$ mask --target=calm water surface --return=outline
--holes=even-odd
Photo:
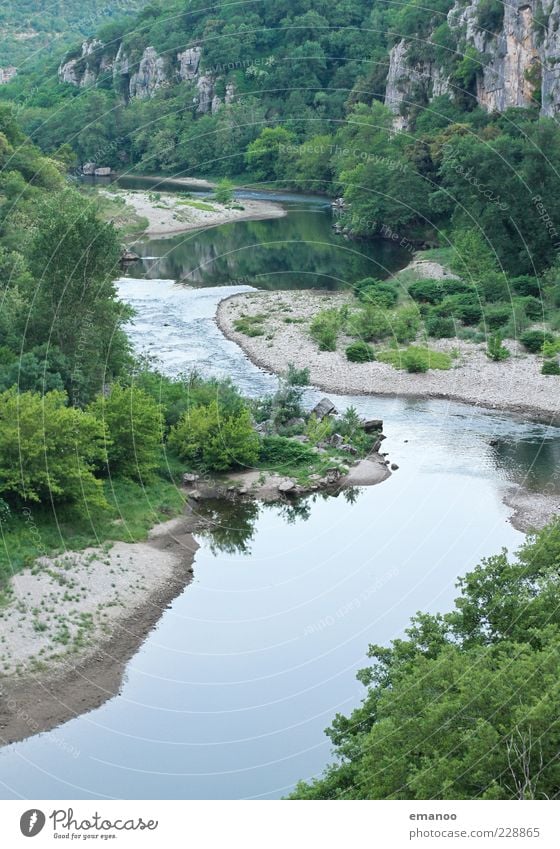
[[[0,778],[5,798],[273,798],[286,794],[298,779],[317,774],[330,758],[330,743],[322,732],[337,711],[347,712],[360,702],[361,690],[354,673],[366,664],[367,643],[385,643],[401,634],[416,610],[448,610],[456,594],[455,580],[481,558],[505,545],[514,548],[524,539],[508,522],[509,512],[502,502],[503,489],[523,482],[536,489],[554,485],[552,474],[560,453],[559,431],[445,402],[332,396],[340,410],[353,403],[363,415],[383,417],[388,438],[384,445],[400,468],[386,483],[345,496],[308,499],[298,511],[275,507],[230,507],[227,513],[213,503],[203,509],[216,520],[215,531],[200,536],[201,548],[196,558],[194,582],[173,603],[128,666],[123,691],[100,708],[47,733],[0,751]],[[219,297],[248,287],[217,287],[198,279],[199,289],[149,277],[142,279],[127,277],[120,280],[120,294],[138,310],[130,333],[137,348],[159,357],[168,373],[179,373],[195,365],[205,374],[230,375],[246,394],[258,395],[275,389],[275,379],[252,365],[237,346],[222,337],[212,319]],[[207,232],[195,241],[201,256]],[[184,268],[184,259],[176,258],[176,269]],[[243,226],[248,239],[252,224]],[[310,390],[309,404],[318,396]]]

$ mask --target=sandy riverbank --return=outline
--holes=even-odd
[[[100,194],[113,200],[117,198],[125,201],[126,205],[132,209],[135,215],[148,221],[148,227],[140,234],[155,237],[170,236],[197,229],[215,227],[232,222],[244,220],[256,220],[282,217],[286,215],[286,211],[280,204],[262,200],[245,200],[228,205],[221,204],[210,198],[195,198],[162,192],[100,189]]]
[[[309,367],[311,383],[328,392],[343,394],[373,394],[394,396],[440,398],[463,402],[470,405],[512,412],[550,423],[560,424],[560,392],[558,378],[540,375],[541,362],[538,357],[526,353],[514,339],[504,341],[513,354],[506,362],[495,362],[486,357],[486,344],[475,344],[456,339],[429,340],[429,346],[436,350],[459,353],[452,368],[447,371],[432,370],[423,374],[411,374],[383,362],[352,363],[347,360],[343,349],[351,340],[342,339],[337,352],[321,352],[309,333],[310,321],[321,310],[356,303],[351,294],[304,290],[285,292],[252,292],[233,296],[219,303],[216,320],[224,335],[237,343],[254,363],[272,372],[282,373],[291,362],[298,368]],[[265,314],[262,336],[249,337],[235,329],[235,321],[243,315]]]
[[[198,546],[192,534],[197,524],[195,517],[189,513],[153,528],[146,543],[115,543],[109,548],[90,549],[79,553],[71,552],[56,558],[41,558],[33,568],[25,570],[13,578],[13,602],[1,611],[2,639],[0,646],[0,746],[52,728],[103,703],[119,691],[128,660],[134,655],[164,610],[191,580],[194,556]]]

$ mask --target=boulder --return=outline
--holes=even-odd
[[[281,482],[278,486],[278,491],[283,494],[292,493],[296,488],[296,483],[292,480],[286,480]]]
[[[93,176],[95,172],[96,166],[95,162],[86,162],[82,167],[82,174],[86,176]]]
[[[331,400],[325,397],[318,402],[311,412],[317,418],[322,420],[324,418],[329,415],[333,415],[337,413],[337,409]]]
[[[392,463],[390,467],[392,471],[395,471],[399,469],[399,468],[398,464],[394,463]]]
[[[190,473],[185,473],[182,478],[183,484],[188,486],[192,485],[198,481],[200,477],[198,474]]]
[[[332,435],[329,440],[329,444],[333,446],[334,447],[339,447],[343,445],[343,438],[340,434],[336,433],[332,434]]]
[[[374,432],[383,430],[383,420],[370,419],[368,420],[362,420],[361,426],[366,433]]]
[[[347,454],[355,455],[358,453],[356,448],[353,446],[348,444],[344,444],[340,446],[339,450],[342,452],[349,453]]]

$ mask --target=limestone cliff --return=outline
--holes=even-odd
[[[501,112],[510,107],[540,106],[541,114],[551,116],[560,112],[560,0],[507,0],[502,6],[496,4],[491,15],[488,0],[456,0],[447,17],[447,30],[454,49],[438,47],[437,39],[428,36],[419,46],[418,39],[399,40],[391,50],[385,102],[396,113],[396,126],[407,127],[414,105],[424,106],[439,94],[449,94],[453,97],[476,102],[489,111]]]
[[[116,48],[107,47],[98,39],[88,39],[81,46],[81,50],[68,55],[59,68],[59,81],[83,88],[95,85],[103,75],[111,74],[115,88],[120,92],[126,101],[134,99],[145,99],[153,97],[157,91],[167,86],[183,83],[192,87],[193,105],[200,114],[214,113],[225,103],[231,103],[235,97],[232,83],[226,85],[224,98],[219,97],[216,91],[217,75],[201,70],[202,48],[197,45],[188,48],[172,57],[159,55],[153,46],[147,46],[139,57],[132,57],[122,43]]]

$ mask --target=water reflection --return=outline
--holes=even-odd
[[[330,210],[316,205],[306,209],[293,209],[289,207],[289,215],[282,219],[237,222],[215,228],[187,233],[168,239],[155,239],[135,245],[135,251],[144,258],[129,269],[130,276],[157,279],[165,278],[201,287],[218,286],[235,283],[247,283],[266,290],[320,288],[330,290],[342,289],[367,276],[383,278],[404,266],[410,260],[410,254],[393,243],[383,240],[368,242],[346,241],[332,231]]]

